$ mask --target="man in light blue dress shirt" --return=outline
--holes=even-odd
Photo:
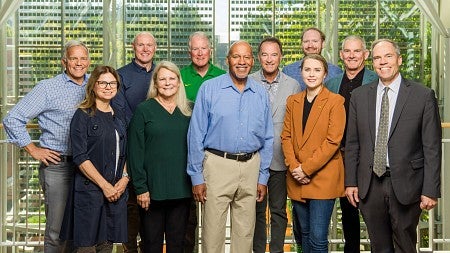
[[[201,86],[197,96],[188,133],[188,173],[191,177],[193,187],[194,199],[203,204],[203,211],[202,251],[210,253],[221,253],[225,251],[225,227],[228,210],[231,209],[231,252],[252,253],[252,244],[255,221],[255,200],[262,201],[266,193],[269,174],[269,169],[273,152],[273,126],[268,95],[264,87],[248,76],[254,63],[251,46],[246,41],[237,41],[231,47],[226,60],[229,67],[229,72],[221,76],[208,80]]]
[[[46,223],[44,243],[44,251],[49,253],[72,252],[71,242],[64,242],[60,240],[59,236],[69,190],[72,185],[73,172],[76,167],[72,160],[72,154],[69,136],[70,121],[79,104],[85,98],[85,88],[88,78],[87,72],[90,64],[88,48],[82,43],[77,41],[70,41],[65,45],[61,61],[65,71],[55,77],[41,81],[21,100],[17,103],[3,120],[3,124],[8,137],[8,141],[24,149],[35,159],[41,162],[39,170],[39,180],[44,193],[45,203]],[[26,128],[26,124],[36,117],[42,133],[39,140],[39,146],[34,144]]]
[[[305,56],[311,54],[321,54],[322,50],[325,45],[325,35],[319,28],[311,27],[304,30],[301,37],[301,47],[303,52]],[[303,91],[306,87],[305,83],[303,80],[300,69],[303,59],[295,62],[284,67],[282,71],[289,76],[295,79],[300,85]],[[338,75],[343,73],[342,69],[332,63],[328,63],[328,73],[325,79],[325,82],[330,79]]]

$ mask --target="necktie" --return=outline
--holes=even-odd
[[[382,98],[381,109],[379,123],[376,141],[374,159],[374,163],[373,170],[376,175],[380,177],[384,174],[386,170],[387,150],[388,133],[389,125],[389,105],[388,92],[389,88],[385,86],[384,91]]]

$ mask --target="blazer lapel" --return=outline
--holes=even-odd
[[[328,100],[329,92],[324,86],[317,96],[312,107],[309,115],[307,121],[302,138],[300,143],[300,147],[302,147],[306,142],[315,127],[318,120],[323,109]],[[303,119],[303,114],[301,119],[302,121]],[[302,110],[303,112],[303,108],[302,106]]]
[[[303,124],[302,126],[303,115],[304,99],[306,95],[306,91],[299,93],[300,96],[296,96],[295,103],[297,103],[293,108],[292,115],[297,115],[299,116],[293,117],[293,121],[294,129],[299,129],[300,131],[295,133],[298,135],[294,138],[297,138],[297,142],[299,146],[299,150],[302,145],[303,133]]]
[[[400,85],[396,103],[394,110],[392,121],[390,125],[389,138],[390,138],[397,124],[402,111],[405,105],[410,92],[409,85],[409,83],[408,83],[402,79],[402,81]]]
[[[375,143],[376,135],[376,106],[377,88],[378,82],[374,82],[376,83],[371,84],[368,93],[368,115],[369,129],[371,137],[373,143]]]

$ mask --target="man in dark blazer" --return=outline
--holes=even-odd
[[[287,224],[286,201],[287,197],[286,178],[286,174],[287,168],[285,164],[285,159],[282,150],[280,137],[283,126],[284,118],[286,110],[286,99],[291,95],[300,92],[300,86],[298,82],[280,71],[279,66],[282,59],[282,45],[278,38],[272,37],[267,37],[260,42],[258,49],[258,58],[262,68],[249,76],[253,78],[266,88],[269,95],[273,121],[274,133],[273,158],[269,169],[268,194],[262,202],[256,202],[256,219],[254,236],[253,241],[253,253],[262,253],[266,251],[267,234],[266,223],[266,216],[267,202],[269,202],[270,218],[270,243],[269,248],[270,252],[283,252]]]
[[[340,51],[340,57],[344,64],[344,73],[332,78],[328,80],[325,84],[330,91],[339,94],[345,98],[344,107],[345,105],[347,120],[351,95],[352,91],[362,85],[369,84],[378,79],[377,74],[365,67],[365,63],[370,53],[366,46],[365,40],[361,37],[356,35],[350,35],[345,38],[342,43],[342,47]],[[346,197],[340,197],[340,208],[342,212],[342,224],[344,237],[345,241],[344,250],[345,253],[356,253],[360,252],[360,218],[358,208],[351,205]],[[340,149],[344,158],[345,148],[345,135],[344,133]]]
[[[441,151],[441,128],[437,102],[434,91],[418,83],[403,78],[399,71],[402,59],[398,45],[390,40],[382,39],[374,42],[372,46],[373,62],[374,69],[379,76],[379,80],[354,90],[351,96],[345,150],[345,176],[346,196],[352,205],[359,206],[368,229],[372,252],[416,252],[417,235],[416,230],[422,209],[427,210],[434,208],[440,195]],[[382,129],[386,129],[384,135]]]

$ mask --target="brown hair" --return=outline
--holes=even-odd
[[[107,73],[111,73],[115,78],[118,83],[117,88],[117,90],[119,90],[120,84],[120,78],[118,74],[115,69],[109,66],[100,65],[100,66],[95,67],[88,80],[86,87],[86,93],[85,98],[78,107],[82,109],[82,110],[86,112],[90,115],[94,115],[97,108],[96,107],[96,96],[94,92],[94,88],[96,83],[101,75]]]
[[[308,59],[313,59],[318,61],[321,62],[325,72],[325,74],[328,74],[328,64],[325,58],[319,54],[309,54],[304,57],[300,67],[300,71],[301,69],[302,71],[304,62]]]

